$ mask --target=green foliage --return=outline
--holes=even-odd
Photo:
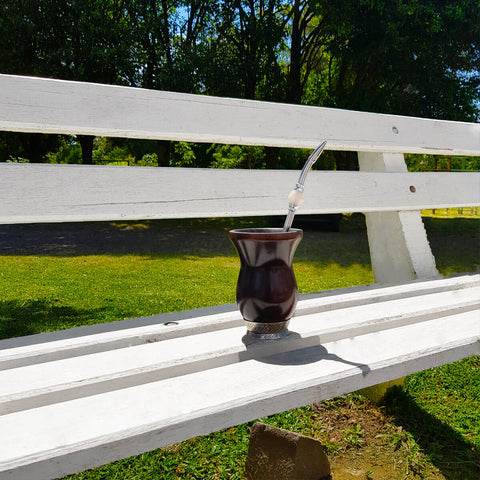
[[[279,155],[279,168],[286,169],[301,169],[305,163],[311,151],[303,149],[281,149]],[[323,155],[318,159],[318,163],[323,159]],[[314,167],[317,167],[316,163]]]
[[[153,167],[158,165],[158,158],[157,154],[153,153],[149,154],[150,153],[147,153],[138,161],[136,163],[137,166],[148,166]]]
[[[129,152],[128,147],[116,143],[115,140],[102,137],[96,137],[94,141],[93,158],[93,163],[96,164],[125,165],[135,165],[135,159]]]
[[[0,7],[0,37],[4,43],[0,52],[0,69],[4,73],[30,74],[68,79],[91,81],[103,83],[123,83],[131,68],[131,55],[132,27],[122,2],[115,0],[86,0],[42,2],[41,8],[34,2],[27,0],[4,0]]]
[[[78,164],[82,163],[82,154],[80,145],[75,141],[73,137],[62,137],[60,142],[60,146],[58,150],[54,152],[50,152],[45,155],[44,159],[46,163],[73,164]]]
[[[433,155],[417,154],[407,154],[403,157],[405,158],[405,162],[409,171],[414,172],[418,172],[431,170],[435,170],[435,159]]]
[[[480,157],[467,157],[466,160],[466,168],[467,170],[480,171]]]
[[[196,156],[191,143],[183,142],[175,142],[173,150],[173,155],[170,161],[171,166],[184,167],[196,167]]]
[[[263,147],[251,146],[229,145],[212,145],[212,152],[213,160],[210,165],[213,168],[247,168],[245,169],[261,168],[264,164],[264,156],[265,156]]]
[[[212,35],[209,39],[208,61],[206,65],[205,90],[209,94],[240,97],[252,99],[256,98],[278,100],[283,97],[284,73],[278,61],[284,50],[285,20],[282,10],[286,2],[275,0],[268,2],[238,2],[234,1],[218,2]]]
[[[415,172],[443,170],[448,171],[480,171],[480,157],[441,156],[437,155],[415,154],[405,154],[405,160],[409,171]]]
[[[282,148],[284,149],[280,149],[279,160],[279,168],[284,169],[296,169],[294,170],[302,169],[307,159],[313,150],[305,149]],[[332,152],[328,151],[325,151],[316,162],[313,167],[313,169],[322,170],[335,170],[335,160]]]
[[[50,152],[54,152],[67,142],[62,135],[51,135],[31,133],[9,132],[0,132],[0,161],[4,162],[14,159],[23,159],[29,162],[34,163],[44,162],[46,155]]]
[[[29,163],[29,160],[21,157],[14,157],[12,156],[5,162],[10,163]]]
[[[468,0],[461,2],[448,1],[439,3],[432,0],[409,2],[380,2],[344,0],[340,2],[330,2],[322,11],[331,18],[325,27],[330,33],[326,46],[329,55],[327,104],[344,108],[438,118],[474,120],[479,110],[475,104],[479,79],[476,67],[479,57],[478,43],[473,39],[478,38],[480,8],[478,2]],[[472,75],[462,76],[460,71],[472,71]]]

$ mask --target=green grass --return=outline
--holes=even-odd
[[[424,461],[428,461],[439,469],[448,480],[477,480],[480,475],[480,357],[475,356],[457,362],[415,374],[409,377],[403,390],[392,390],[385,400],[385,407],[395,423],[403,427],[402,437],[407,439],[411,449],[424,455]]]
[[[231,224],[225,220],[214,221],[160,222],[161,228],[181,228],[182,236],[171,244],[155,247],[138,245],[139,253],[121,254],[76,254],[69,248],[67,257],[55,254],[0,255],[0,290],[3,294],[0,303],[0,339],[135,317],[235,302],[235,289],[239,267],[238,257],[227,236]],[[373,282],[365,230],[351,222],[344,233],[307,232],[297,252],[295,268],[299,291],[303,293],[346,286],[367,284]],[[154,237],[146,243],[156,243],[158,224],[146,223],[146,227]],[[109,227],[114,230],[125,227],[121,224]]]
[[[1,257],[0,289],[3,293],[3,298],[0,302],[0,339],[128,318],[235,302],[235,289],[239,266],[236,256],[219,256],[205,257],[195,256],[135,255],[119,256],[96,255],[73,257],[17,256]],[[350,285],[369,283],[373,280],[370,267],[361,264],[344,265],[334,262],[329,263],[300,260],[295,266],[300,292],[307,292]]]
[[[227,229],[239,226],[260,225],[266,220],[225,219],[115,224],[104,227],[115,237],[116,231],[134,235],[141,233],[139,246],[119,254],[113,242],[110,254],[107,247],[100,254],[77,247],[64,250],[34,253],[30,250],[0,255],[0,339],[128,318],[233,302],[239,263],[237,256],[227,237]],[[475,358],[411,376],[405,389],[392,396],[385,407],[408,434],[398,437],[415,455],[419,451],[449,479],[477,480],[475,462],[480,462],[480,378],[479,359]],[[249,423],[164,449],[151,452],[73,476],[72,479],[241,479],[248,442]],[[307,230],[295,256],[295,271],[300,292],[306,292],[373,283],[363,216],[353,215],[343,219],[340,233]],[[479,218],[441,218],[437,216],[424,219],[438,267],[443,274],[477,270],[479,266]],[[309,435],[319,436],[322,426],[312,407],[307,407],[267,418],[266,422]],[[331,452],[360,441],[359,431],[353,426],[345,435],[345,446],[331,445]],[[166,241],[170,231],[181,232],[171,241]],[[335,409],[335,399],[330,403]]]
[[[480,386],[480,357],[473,357],[460,362],[446,365],[420,373],[409,378],[405,388],[405,392],[415,398],[415,403],[428,414],[437,414],[445,424],[454,429],[465,441],[470,442],[476,447],[480,449],[480,418],[478,414],[480,410],[480,390],[476,387]],[[465,371],[467,367],[469,374],[465,379]],[[447,441],[446,437],[442,439],[443,441]],[[440,440],[437,435],[436,441]]]
[[[197,256],[187,257],[129,255],[123,256],[94,255],[74,257],[13,256],[2,258],[2,273],[0,277],[0,289],[5,294],[0,303],[0,336],[4,338],[95,323],[106,322],[131,317],[143,316],[163,312],[176,311],[221,303],[234,302],[233,296],[237,264],[233,257],[203,258]]]
[[[462,207],[460,208],[446,208],[431,210],[425,210],[421,212],[424,217],[449,218],[456,218],[460,217],[467,218],[473,218],[480,219],[480,207]]]
[[[430,217],[425,217],[424,221],[433,253],[435,257],[438,269],[444,275],[461,272],[474,271],[480,269],[480,217],[474,218],[465,217],[453,218],[438,216],[432,216]]]

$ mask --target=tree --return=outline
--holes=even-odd
[[[189,1],[183,0],[130,0],[126,8],[133,25],[133,43],[134,61],[138,75],[138,85],[146,88],[166,90],[190,93],[200,93],[202,82],[202,67],[204,60],[205,33],[210,24],[210,19],[216,8],[216,3],[211,0],[202,1],[198,0]],[[158,141],[156,151],[159,166],[166,166],[170,164],[171,147],[169,141]]]
[[[285,5],[281,0],[232,0],[224,2],[218,13],[216,36],[210,42],[212,58],[206,83],[207,91],[217,95],[224,95],[243,98],[276,101],[282,100],[285,83],[284,71],[280,62],[283,48],[285,22],[283,16]],[[265,147],[265,161],[267,168],[274,168],[278,162],[278,147]],[[263,163],[263,154],[258,153],[257,163]]]
[[[5,44],[0,53],[0,69],[6,73],[24,74],[111,84],[129,84],[135,75],[130,55],[131,35],[132,31],[123,0],[73,0],[47,1],[23,0],[4,0],[1,5],[0,30],[0,37]],[[82,147],[84,163],[92,163],[93,136],[80,136],[79,140]]]
[[[423,0],[392,2],[357,0],[319,1],[317,12],[324,20],[323,24],[325,67],[310,77],[309,94],[314,103],[340,108],[386,113],[455,120],[474,121],[478,113],[478,104],[474,103],[478,96],[479,77],[478,66],[480,58],[479,47],[480,4],[475,0]],[[355,168],[355,154],[338,152],[336,156],[340,168]]]
[[[390,113],[456,120],[475,120],[476,110],[473,100],[478,94],[479,77],[477,68],[480,60],[480,4],[475,0],[419,0],[407,2],[388,2],[364,0],[340,0],[336,2],[324,1],[319,11],[321,15],[330,18],[324,25],[328,40],[325,46],[330,57],[328,65],[328,93],[324,103],[337,107],[375,112]],[[469,77],[462,76],[460,72],[471,72]]]
[[[287,71],[287,86],[285,94],[285,102],[298,104],[302,103],[304,90],[306,84],[312,72],[321,69],[325,43],[324,32],[324,25],[327,17],[318,15],[317,12],[318,7],[317,2],[313,2],[308,0],[295,0],[287,13],[286,20],[286,24],[289,34],[289,63]]]

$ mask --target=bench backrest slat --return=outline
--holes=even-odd
[[[339,150],[424,153],[434,153],[452,155],[480,155],[480,124],[444,121],[304,106],[157,91],[134,88],[37,78],[0,75],[0,130],[12,131],[91,135],[204,142],[313,148],[322,140],[328,140],[328,149]]]
[[[285,215],[288,205],[287,196],[297,180],[298,172],[291,171],[198,169],[28,164],[0,164],[0,175],[2,186],[0,193],[0,223],[23,223],[71,221],[107,220],[272,215]],[[299,211],[303,213],[363,212],[409,210],[480,205],[480,173],[467,174],[461,173],[396,173],[315,171],[310,173],[306,185],[305,202]]]

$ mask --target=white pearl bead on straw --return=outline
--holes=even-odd
[[[290,192],[288,199],[289,204],[296,206],[294,207],[299,207],[304,201],[304,191],[299,189],[295,189]]]

